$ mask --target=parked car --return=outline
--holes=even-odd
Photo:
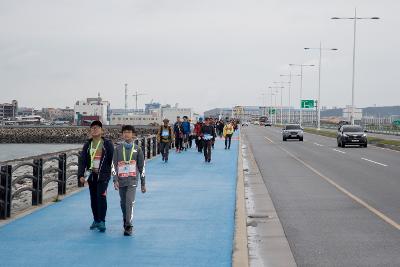
[[[254,121],[253,124],[256,125],[260,125],[260,122],[258,121]]]
[[[270,121],[266,121],[268,122],[265,122],[265,126],[272,126],[272,123]]]
[[[247,122],[243,122],[241,126],[249,126],[249,123]]]
[[[338,147],[344,147],[347,145],[357,145],[365,147],[367,147],[368,144],[367,135],[363,130],[361,126],[355,125],[342,125],[339,129],[337,133],[337,143]]]
[[[298,139],[299,141],[303,141],[303,128],[298,124],[288,124],[287,126],[286,124],[282,130],[282,135],[283,141],[287,141],[287,139]]]

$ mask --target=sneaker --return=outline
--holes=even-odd
[[[225,151],[227,148],[228,147],[225,147]]]
[[[163,161],[165,161],[165,157],[163,155],[162,160]]]
[[[208,159],[209,164],[211,161],[211,159]]]
[[[98,227],[97,227],[100,232],[105,232],[106,229],[105,222],[99,222],[98,225]]]
[[[166,158],[165,161],[165,163],[168,163],[168,158]]]
[[[98,228],[98,223],[95,221],[93,221],[91,227],[90,225],[90,230],[94,230],[94,229]]]
[[[133,231],[133,227],[131,226],[126,226],[124,232],[124,236],[131,236]]]

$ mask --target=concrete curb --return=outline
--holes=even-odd
[[[248,246],[246,220],[245,195],[244,184],[243,161],[241,147],[242,146],[241,135],[239,135],[239,142],[237,172],[236,202],[235,221],[235,231],[234,244],[232,264],[233,267],[245,267],[249,266],[248,255]]]
[[[297,266],[282,226],[277,214],[273,203],[254,157],[250,146],[244,135],[243,138],[243,145],[240,150],[243,155],[246,205],[247,219],[248,244],[249,250],[249,262],[250,266],[289,266],[287,267]]]

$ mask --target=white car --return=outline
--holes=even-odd
[[[254,121],[253,124],[256,125],[260,125],[260,122],[258,121]]]

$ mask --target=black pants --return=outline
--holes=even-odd
[[[225,148],[228,148],[226,147],[230,148],[231,144],[232,134],[227,134],[225,138]]]
[[[170,144],[169,142],[161,142],[160,144],[160,148],[162,156],[164,159],[168,160],[168,159]]]
[[[211,152],[212,142],[214,141],[210,140],[204,140],[203,143],[204,149],[203,147],[204,151],[204,154],[205,160],[211,160]]]
[[[107,201],[106,197],[108,184],[108,180],[106,181],[98,181],[98,174],[94,173],[93,173],[91,178],[88,181],[90,194],[91,206],[94,221],[99,222],[105,222],[106,213],[107,209]]]
[[[198,152],[202,152],[203,148],[203,140],[199,139],[198,138],[196,135],[196,141]]]
[[[194,136],[193,135],[189,135],[189,141],[188,139],[189,144],[189,148],[192,148],[192,143]]]
[[[175,139],[175,146],[176,150],[182,150],[183,148],[183,138],[177,137]]]

